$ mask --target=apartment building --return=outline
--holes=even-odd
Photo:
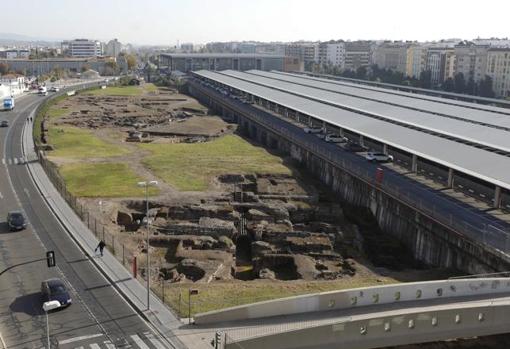
[[[490,45],[480,45],[468,42],[463,42],[455,46],[456,65],[455,74],[462,73],[467,82],[471,78],[477,83],[486,76],[487,64],[487,56]]]
[[[424,45],[416,44],[418,45],[412,45],[407,48],[406,61],[406,75],[411,77],[418,78],[420,77],[421,72],[425,70],[428,50],[428,46]]]
[[[95,57],[103,55],[103,50],[101,42],[93,40],[83,39],[74,39],[76,40],[66,41],[62,42],[62,51],[67,52],[69,56],[74,57]]]
[[[285,56],[295,57],[303,61],[305,66],[305,70],[311,70],[312,65],[315,63],[319,63],[319,43],[309,43],[299,42],[297,43],[293,43],[286,45],[285,50]]]
[[[112,39],[114,40],[110,40],[105,46],[105,55],[113,57],[117,57],[121,53],[122,45],[117,39]]]
[[[492,78],[493,82],[493,90],[497,97],[510,97],[510,47],[508,48],[492,48],[487,51],[487,67],[486,74]]]
[[[429,47],[427,54],[425,69],[431,71],[431,82],[432,86],[438,86],[442,83],[448,78],[454,76],[455,70],[455,50],[450,47]]]
[[[345,64],[345,42],[324,42],[319,45],[318,63],[322,65],[332,65],[343,69]]]
[[[391,43],[393,42],[388,42],[380,45],[375,49],[373,56],[373,63],[377,65],[380,68],[391,69],[405,74],[407,69],[407,52],[409,45],[405,43],[399,42]]]
[[[345,61],[344,68],[347,69],[355,70],[363,66],[367,66],[371,64],[371,59],[373,51],[373,43],[370,41],[354,41],[352,42],[345,42]]]

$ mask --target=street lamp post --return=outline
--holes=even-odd
[[[50,301],[43,303],[43,310],[45,311],[46,317],[47,337],[47,349],[50,349],[50,334],[49,321],[49,317],[48,312],[55,309],[59,308],[61,305],[59,301],[53,300],[55,301]]]
[[[155,181],[145,181],[141,182],[138,182],[138,186],[145,188],[146,213],[146,238],[147,260],[146,276],[147,288],[147,310],[150,310],[150,254],[149,247],[150,249],[149,230],[149,209],[148,194],[148,190],[149,186],[157,186],[159,182]]]

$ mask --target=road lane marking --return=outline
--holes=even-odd
[[[141,349],[150,349],[149,346],[146,345],[139,336],[135,334],[136,335],[131,335],[131,337],[138,346]]]
[[[59,341],[59,345],[68,344],[70,343],[84,340],[99,337],[104,335],[101,333],[99,334],[95,334],[82,336],[70,338],[65,340]]]
[[[17,165],[18,163],[18,158],[14,158],[14,164]]]
[[[101,349],[99,345],[95,343],[93,343],[89,345],[91,349]]]
[[[155,349],[166,349],[166,347],[158,340],[157,340],[153,334],[148,332],[144,332],[144,334],[149,341],[157,348]]]
[[[3,199],[3,196],[1,192],[0,193],[0,199]]]
[[[5,158],[2,158],[2,164],[5,165],[6,163]]]

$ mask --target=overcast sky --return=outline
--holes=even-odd
[[[184,42],[204,43],[212,41],[240,41],[244,40],[275,41],[350,39],[437,40],[443,38],[510,37],[510,0],[355,0],[149,0],[1,0],[2,14],[0,21],[0,32],[21,34],[46,38],[67,39],[80,37],[104,40],[118,38],[122,43],[175,45],[177,41]]]

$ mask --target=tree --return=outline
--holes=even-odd
[[[443,83],[441,87],[444,91],[448,92],[452,92],[455,90],[455,86],[454,81],[451,77],[448,77]]]
[[[112,60],[105,63],[104,71],[103,74],[106,75],[115,75],[118,71],[118,66],[116,62]]]
[[[419,82],[419,84],[421,88],[430,89],[431,87],[431,82],[432,74],[430,70],[425,70],[420,73]]]
[[[81,70],[82,73],[86,71],[91,69],[91,66],[88,64],[86,63],[82,65]]]
[[[137,63],[137,59],[135,55],[131,54],[130,54],[126,56],[127,66],[128,66],[128,70],[131,70],[136,67]]]
[[[495,97],[495,94],[492,87],[493,85],[493,81],[491,77],[486,75],[484,79],[482,79],[479,83],[479,95],[483,97],[486,97],[491,98]]]
[[[466,90],[465,93],[473,95],[478,95],[478,90],[477,85],[472,77],[470,77],[466,86]]]
[[[366,67],[362,66],[361,66],[357,68],[356,73],[356,78],[361,79],[366,79],[367,77],[367,71]]]
[[[6,63],[0,63],[0,75],[4,75],[4,74],[8,73],[9,69],[9,65]]]
[[[454,92],[459,93],[465,93],[466,89],[466,84],[465,80],[464,75],[463,73],[459,73],[454,76]]]

